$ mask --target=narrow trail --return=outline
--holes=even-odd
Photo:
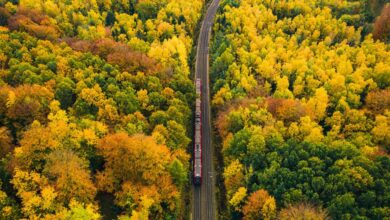
[[[213,0],[210,5],[203,20],[198,40],[197,49],[195,73],[195,77],[201,79],[202,83],[202,95],[201,99],[202,119],[202,176],[203,176],[202,185],[193,187],[193,199],[194,197],[192,212],[192,220],[211,220],[216,219],[216,203],[214,186],[215,188],[215,173],[213,165],[213,149],[212,144],[210,102],[209,80],[209,76],[208,72],[209,68],[209,43],[214,17],[217,11],[219,3],[219,0]]]

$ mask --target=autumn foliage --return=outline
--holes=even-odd
[[[261,189],[252,193],[249,197],[243,209],[244,218],[242,219],[248,220],[267,219],[271,219],[275,217],[276,211],[276,206],[275,199],[271,196],[269,195],[267,191]]]
[[[12,139],[11,135],[9,131],[6,127],[0,127],[0,155],[3,157],[7,156],[6,155],[12,151]]]
[[[215,22],[210,57],[210,77],[212,84],[212,106],[216,115],[215,126],[219,136],[223,167],[223,177],[227,210],[222,212],[231,218],[258,219],[347,219],[352,218],[383,219],[389,217],[389,202],[381,198],[390,190],[388,186],[378,190],[376,182],[388,183],[389,143],[389,91],[390,50],[386,38],[388,22],[388,6],[384,7],[381,16],[377,18],[373,34],[368,33],[373,14],[368,7],[375,1],[276,1],[226,0],[221,2]],[[276,208],[267,216],[264,207],[266,198],[273,198]],[[309,202],[316,205],[289,205],[294,204],[305,204]],[[323,209],[317,207],[321,204]]]
[[[377,114],[383,113],[390,108],[390,89],[384,89],[386,90],[382,90],[374,91],[370,92],[366,97],[366,107],[374,113]]]
[[[195,97],[193,81],[190,77],[190,62],[189,55],[193,48],[195,31],[205,1],[168,0],[164,1],[90,1],[76,0],[68,1],[22,0],[18,1],[0,1],[0,173],[2,177],[0,183],[0,219],[102,219],[103,217],[125,219],[182,219],[187,209],[184,197],[189,184],[190,156],[187,150],[190,144],[191,106]]]
[[[66,40],[73,49],[85,52],[89,51],[101,57],[106,59],[108,63],[118,66],[121,70],[126,71],[131,73],[135,73],[139,71],[144,72],[147,74],[155,73],[162,70],[155,60],[154,60],[145,54],[137,51],[132,50],[127,44],[114,41],[110,39],[101,39],[93,41],[78,40],[72,39]]]
[[[305,109],[300,102],[296,100],[277,98],[268,98],[267,101],[267,108],[269,112],[273,114],[273,116],[286,122],[291,122],[296,121],[301,117],[305,115]]]
[[[0,219],[185,219],[188,210],[189,186],[192,109],[195,97],[192,71],[196,29],[206,1],[201,0],[93,1],[14,0],[0,2],[0,174]],[[226,209],[220,210],[226,218],[263,219],[298,219],[302,217],[327,219],[389,219],[389,166],[390,134],[389,87],[390,55],[388,42],[389,5],[384,7],[381,14],[375,21],[366,6],[374,2],[351,0],[298,0],[284,1],[222,0],[214,23],[210,57],[211,102],[219,137],[215,143],[223,158],[221,173]],[[375,22],[373,34],[369,32],[371,21]]]
[[[51,23],[48,16],[37,10],[20,7],[17,13],[12,16],[8,19],[8,25],[11,30],[21,30],[26,31],[32,35],[37,37],[41,39],[56,40],[59,36],[59,30],[54,26]]]
[[[390,40],[390,5],[388,2],[383,8],[381,13],[379,17],[375,21],[373,33],[374,39],[376,39],[389,42]]]
[[[157,144],[152,137],[148,137],[140,135],[136,135],[131,137],[124,133],[120,133],[107,136],[100,141],[97,147],[100,153],[105,159],[104,170],[98,176],[99,187],[103,190],[114,193],[119,204],[127,209],[133,209],[134,207],[128,204],[129,199],[133,201],[136,210],[142,210],[142,202],[145,198],[150,199],[152,205],[157,208],[157,212],[161,215],[162,209],[161,204],[167,204],[171,211],[175,208],[179,193],[174,185],[168,171],[168,165],[172,159],[169,150],[166,146]]]
[[[24,85],[16,88],[4,87],[0,88],[1,96],[0,107],[2,112],[8,117],[18,123],[25,125],[30,123],[35,120],[45,121],[47,116],[49,112],[49,104],[53,98],[53,93],[48,89],[44,87],[37,85],[29,86],[31,85]]]
[[[289,205],[288,207],[281,210],[278,216],[278,219],[283,220],[287,220],[306,219],[330,220],[329,219],[331,218],[327,215],[329,214],[324,210],[317,208],[310,204],[300,203],[302,204]]]

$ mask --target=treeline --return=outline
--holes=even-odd
[[[223,175],[224,183],[228,218],[259,219],[318,219],[384,219],[390,217],[390,166],[389,153],[390,139],[390,47],[385,38],[373,38],[370,33],[362,33],[362,26],[370,22],[361,6],[362,1],[317,1],[223,0],[216,21],[211,56],[212,104],[217,116],[215,125],[221,140],[224,168]],[[376,21],[386,19],[384,13]]]
[[[0,119],[1,173],[0,219],[100,219],[104,214],[117,215],[121,219],[176,219],[181,217],[185,209],[183,194],[188,181],[189,163],[187,148],[190,142],[191,106],[194,100],[194,87],[190,75],[188,57],[192,47],[193,32],[200,17],[203,1],[166,0],[130,1],[55,1],[22,0],[18,1],[0,1]],[[111,197],[115,198],[109,207],[102,207],[101,203]],[[102,213],[102,208],[113,211]]]

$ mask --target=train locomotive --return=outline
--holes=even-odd
[[[195,121],[195,130],[194,134],[195,138],[194,145],[194,154],[193,181],[195,185],[201,185],[202,179],[202,145],[201,141],[202,137],[202,122],[201,101],[201,81],[198,77],[196,80],[196,96]]]

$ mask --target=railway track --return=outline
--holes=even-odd
[[[193,186],[193,211],[192,220],[209,220],[216,219],[216,210],[215,193],[214,189],[215,185],[214,169],[213,164],[213,149],[212,144],[210,102],[209,80],[209,76],[208,72],[209,68],[209,44],[212,27],[215,15],[217,11],[219,3],[219,0],[213,0],[209,6],[203,20],[198,40],[197,49],[195,73],[195,77],[196,79],[200,78],[202,83],[201,100],[201,105],[202,115],[201,119],[202,125],[202,137],[201,141],[202,145],[202,184],[199,186]]]

